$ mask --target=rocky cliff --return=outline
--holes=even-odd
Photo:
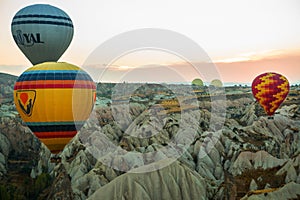
[[[42,145],[21,120],[10,100],[1,103],[0,112],[0,195],[1,199],[150,199],[298,199],[300,195],[300,114],[298,89],[294,87],[293,94],[277,112],[272,119],[264,115],[261,108],[249,95],[249,89],[243,88],[247,93],[231,91],[229,100],[223,99],[212,102],[205,96],[198,96],[197,103],[191,98],[182,103],[180,98],[175,99],[170,90],[160,90],[153,86],[143,88],[130,97],[126,105],[124,100],[115,102],[110,100],[112,84],[101,84],[103,95],[99,96],[94,110],[86,124],[59,155],[58,163],[53,163],[53,157],[44,145]]]

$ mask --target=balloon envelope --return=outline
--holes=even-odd
[[[210,85],[216,87],[223,87],[223,84],[219,79],[215,79],[211,81]]]
[[[192,85],[200,86],[200,87],[204,86],[203,81],[201,79],[197,78],[192,81]]]
[[[69,141],[83,125],[88,118],[93,107],[95,98],[95,84],[87,73],[78,67],[67,63],[46,62],[32,67],[23,72],[16,82],[14,88],[14,102],[21,117],[36,136],[49,148],[52,153],[59,153]]]
[[[68,47],[73,37],[73,24],[69,16],[65,12],[58,8],[50,5],[42,4],[34,4],[26,7],[17,12],[12,21],[11,27],[11,31],[14,39],[19,48],[30,61],[33,65],[44,62],[48,61],[52,61],[56,62],[62,55]]]
[[[273,115],[276,110],[286,98],[289,92],[289,83],[286,77],[283,76],[283,75],[272,72],[268,72],[260,75],[255,78],[252,83],[252,92],[254,96],[263,108],[268,115]]]

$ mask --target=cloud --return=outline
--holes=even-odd
[[[89,71],[93,73],[94,80],[101,82],[159,82],[161,83],[164,82],[166,83],[171,82],[189,82],[189,77],[186,76],[190,74],[189,73],[176,70],[176,68],[168,65],[151,65],[145,65],[136,67],[128,66],[124,67],[114,66],[110,66],[106,68],[102,66],[89,67]]]
[[[215,78],[222,80],[222,82],[249,83],[258,75],[265,72],[270,71],[276,72],[282,74],[287,77],[291,84],[296,83],[300,83],[300,50],[271,50],[267,51],[262,51],[258,53],[250,52],[242,55],[248,58],[244,60],[233,59],[225,61],[219,60],[213,63],[195,62],[196,67],[187,62],[177,62],[159,65],[152,64],[148,65],[134,66],[112,65],[108,67],[102,64],[88,65],[81,67],[90,74],[94,81],[109,82],[167,82],[190,82],[196,78],[200,78],[205,82],[209,82]],[[0,72],[7,73],[19,76],[29,66],[15,65],[2,65],[0,68]],[[215,71],[220,73],[218,78],[212,68],[216,68]]]
[[[254,78],[260,74],[269,71],[277,72],[286,76],[291,83],[298,83],[300,80],[299,73],[300,75],[300,52],[271,51],[265,56],[262,54],[251,54],[254,59],[250,59],[242,61],[228,62],[222,62],[208,63],[202,62],[194,63],[197,67],[194,66],[186,62],[179,62],[162,65],[150,65],[121,67],[113,66],[106,68],[102,65],[97,65],[89,66],[85,68],[91,75],[95,81],[108,82],[124,82],[122,81],[131,82],[190,82],[196,78],[200,78],[205,82],[209,82],[213,79],[219,79],[223,82],[247,83],[251,83]],[[215,74],[216,70],[219,74]],[[217,68],[214,70],[211,68]]]
[[[215,62],[225,82],[251,82],[258,75],[265,72],[271,71],[276,72],[282,74],[288,78],[291,83],[295,83],[300,81],[300,51],[277,51],[269,52],[268,55],[260,55],[252,56],[256,58],[243,61],[229,62]]]

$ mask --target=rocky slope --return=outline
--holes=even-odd
[[[157,91],[154,86],[142,88],[140,92],[148,93],[144,96],[137,93],[135,97],[130,97],[129,104],[115,103],[109,99],[112,85],[101,84],[104,96],[98,99],[96,106],[90,118],[79,132],[60,154],[61,163],[51,163],[51,154],[32,134],[19,117],[11,103],[2,103],[0,109],[0,199],[18,198],[32,199],[172,199],[298,199],[300,195],[300,123],[299,90],[295,89],[292,94],[277,112],[273,118],[266,117],[260,108],[247,93],[243,94],[232,92],[229,99],[212,102],[206,97],[198,97],[199,102],[188,107],[178,105],[169,90],[165,90],[156,95]],[[217,112],[212,113],[212,107],[218,107]],[[226,105],[225,110],[221,105]],[[248,92],[247,88],[242,88]]]
[[[173,116],[173,120],[168,120],[161,132],[150,138],[136,139],[141,132],[137,127],[146,125],[145,130],[150,127],[159,127],[159,120],[145,117],[135,126],[126,128],[135,136],[123,134],[119,126],[115,124],[107,124],[95,130],[88,138],[93,139],[94,143],[80,141],[87,138],[80,136],[91,128],[95,129],[97,121],[89,121],[79,135],[67,146],[62,154],[62,163],[66,168],[74,195],[73,199],[102,199],[113,199],[117,197],[125,199],[156,199],[156,197],[164,197],[174,199],[187,199],[183,196],[197,194],[200,199],[251,199],[255,198],[268,199],[295,199],[299,197],[298,189],[300,182],[300,154],[299,150],[300,144],[299,131],[300,125],[299,116],[300,118],[299,106],[293,105],[281,108],[272,120],[265,117],[250,117],[257,118],[251,125],[245,126],[233,119],[227,119],[223,128],[217,132],[213,132],[206,129],[208,121],[204,120],[193,141],[180,155],[177,160],[161,166],[160,163],[168,160],[169,152],[162,149],[176,131],[178,123],[178,116]],[[100,152],[110,153],[116,151],[122,152],[108,157]],[[99,155],[95,153],[94,145],[101,146]],[[209,119],[208,112],[201,113],[202,119]],[[106,138],[114,143],[108,144],[97,137]],[[250,113],[244,113],[248,118]],[[192,176],[193,181],[188,181],[192,178],[186,178]],[[171,189],[164,185],[170,185]],[[161,186],[158,190],[157,185]]]
[[[93,200],[100,199],[143,199],[147,200],[156,199],[197,199],[201,200],[207,199],[206,192],[205,184],[205,179],[200,176],[199,174],[177,161],[162,169],[146,173],[139,173],[129,172],[125,174],[118,177],[114,180],[97,190],[89,199]],[[168,160],[160,161],[161,162],[168,162]]]

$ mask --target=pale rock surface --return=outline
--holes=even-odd
[[[197,199],[201,200],[207,199],[206,192],[206,184],[204,180],[200,175],[188,168],[178,162],[174,162],[174,163],[166,167],[156,171],[145,173],[127,173],[118,177],[106,185],[97,190],[93,195],[88,198],[90,200],[97,199],[125,199],[123,200],[138,199],[148,200],[157,199]]]
[[[242,174],[244,171],[252,169],[259,169],[257,168],[268,169],[273,168],[278,166],[282,166],[286,161],[285,159],[279,159],[274,157],[265,151],[259,151],[255,153],[246,151],[240,153],[240,154],[229,170],[229,172],[236,176]]]

